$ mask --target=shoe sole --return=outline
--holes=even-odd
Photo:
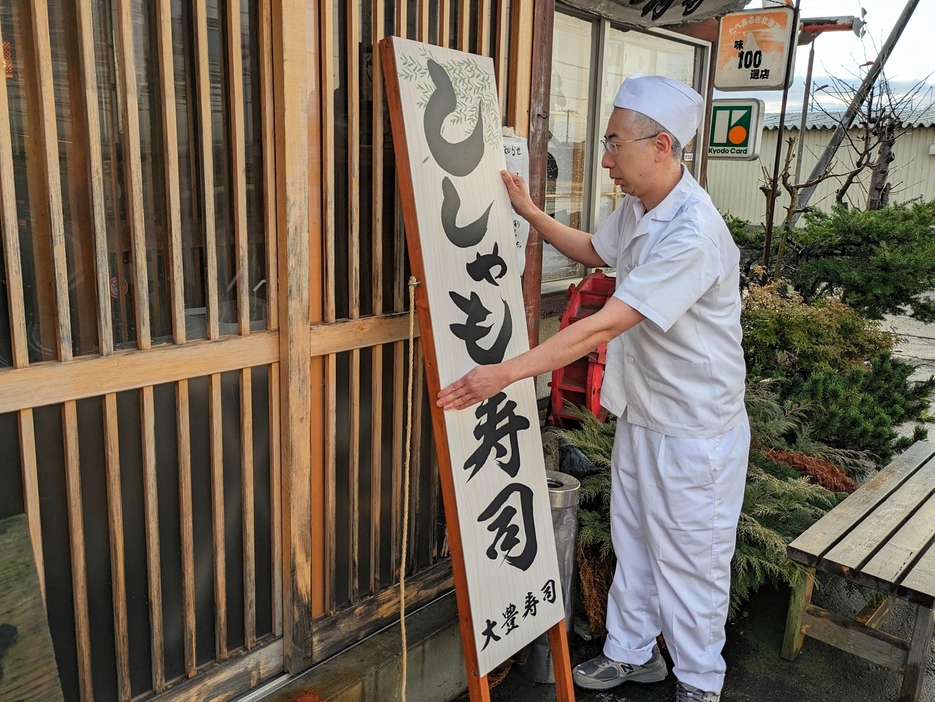
[[[595,680],[591,678],[583,678],[573,671],[573,680],[575,684],[584,689],[595,690],[607,690],[618,686],[626,682],[635,682],[643,684],[648,683],[661,682],[667,677],[668,671],[667,669],[656,671],[647,671],[631,675],[621,678],[616,678],[604,681]]]

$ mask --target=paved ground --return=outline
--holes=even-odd
[[[758,593],[738,619],[728,627],[728,638],[724,653],[729,668],[723,698],[724,702],[825,702],[841,700],[848,702],[887,702],[897,699],[902,676],[808,638],[802,653],[795,662],[784,661],[779,654],[784,630],[789,591],[765,588]],[[919,367],[913,379],[924,379],[935,374],[935,325],[923,325],[902,316],[886,319],[885,326],[892,329],[901,337],[895,350],[899,357]],[[670,675],[666,681],[646,686],[630,683],[608,692],[576,690],[578,702],[671,702],[674,698],[675,679]],[[550,702],[555,699],[554,687],[528,682],[515,668],[491,693],[492,702]],[[840,578],[827,578],[813,599],[816,604],[843,614],[855,614],[864,604],[864,597],[856,588],[849,588]],[[913,608],[900,604],[882,628],[908,639],[914,617]],[[573,664],[586,659],[600,652],[601,641],[588,642],[573,634],[570,642]],[[920,702],[935,702],[935,650],[933,646]],[[911,436],[912,427],[910,423],[900,431]],[[928,428],[935,440],[935,424],[927,424]]]

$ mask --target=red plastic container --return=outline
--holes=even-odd
[[[568,410],[567,403],[586,408],[602,420],[606,421],[607,413],[600,405],[600,392],[606,361],[606,344],[602,344],[593,352],[553,372],[551,383],[551,408],[549,419],[552,424],[562,427],[578,424]],[[615,289],[615,278],[607,276],[601,271],[596,271],[583,279],[577,286],[569,286],[569,300],[560,322],[561,329],[602,309],[608,298],[612,296]]]

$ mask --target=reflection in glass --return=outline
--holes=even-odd
[[[559,222],[575,228],[582,228],[589,225],[584,216],[584,195],[588,156],[587,140],[589,115],[591,111],[590,94],[591,59],[592,55],[591,22],[556,13],[555,17],[550,104],[545,211]],[[543,281],[575,276],[578,272],[578,264],[564,257],[551,245],[543,243]]]

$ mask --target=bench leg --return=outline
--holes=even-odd
[[[931,608],[919,606],[917,612],[916,620],[909,651],[899,702],[919,702],[924,675],[935,624],[935,612]]]
[[[793,590],[790,599],[783,644],[781,654],[783,658],[790,661],[796,658],[802,649],[804,638],[802,631],[802,622],[805,609],[810,602],[814,584],[815,568],[808,568]]]

